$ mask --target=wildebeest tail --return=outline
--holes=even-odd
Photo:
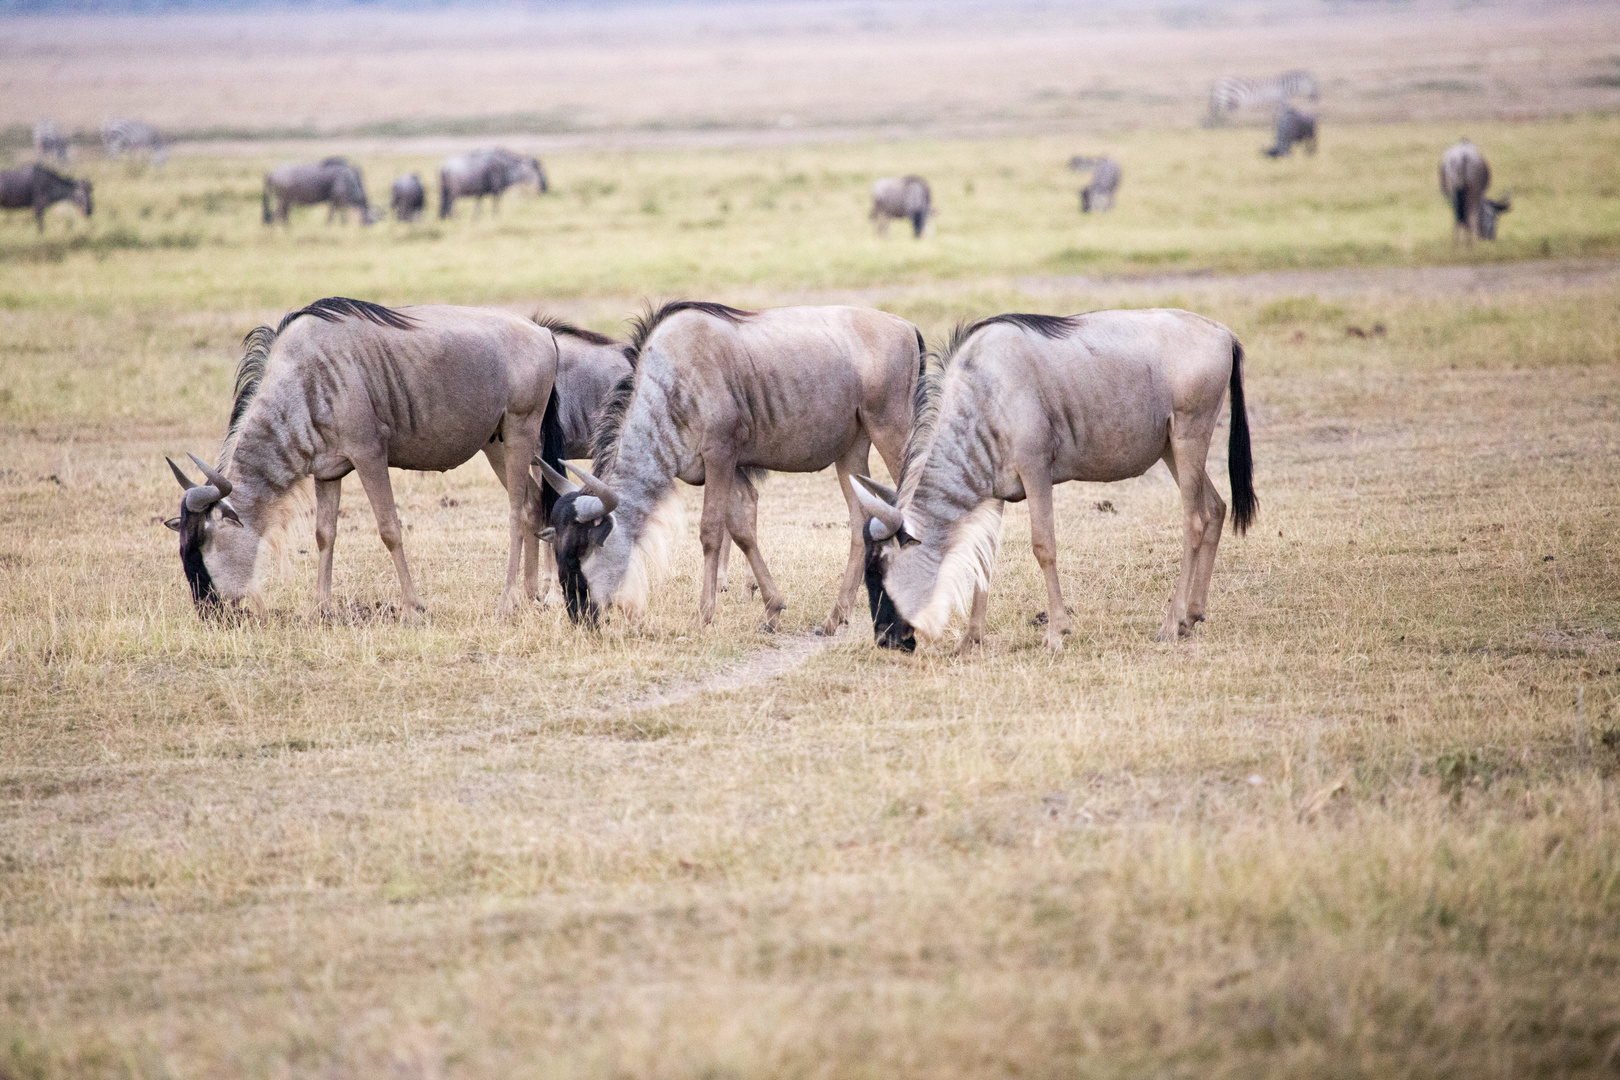
[[[566,444],[560,416],[560,398],[555,384],[549,396],[542,422],[541,458],[547,465],[560,474],[564,472],[564,460]],[[559,497],[549,484],[541,484],[541,503],[543,515],[548,521],[553,507]]]
[[[1466,224],[1466,189],[1460,186],[1453,191],[1453,201],[1456,224]]]
[[[1253,488],[1253,467],[1250,436],[1247,420],[1242,381],[1243,348],[1234,338],[1230,382],[1231,416],[1228,453],[1228,471],[1233,500],[1233,513],[1235,528],[1239,534],[1245,534],[1257,515],[1258,501]]]
[[[274,219],[272,214],[270,202],[270,194],[271,184],[268,175],[265,179],[262,195],[262,218],[265,225],[273,224]]]
[[[453,201],[451,193],[449,176],[447,171],[441,171],[440,177],[441,187],[441,202],[439,210],[439,219],[446,219],[451,216]]]

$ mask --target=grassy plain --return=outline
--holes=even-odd
[[[1620,310],[1615,303],[1617,121],[1468,126],[1517,200],[1497,246],[1454,250],[1432,170],[1453,126],[1340,127],[1315,159],[1262,162],[1255,132],[1136,132],[1085,144],[1049,139],[551,156],[556,196],[511,198],[498,218],[328,229],[307,215],[286,232],[257,223],[258,160],[178,157],[160,173],[98,163],[95,222],[53,214],[44,242],[19,218],[0,230],[0,1076],[1526,1076],[1613,1075],[1620,1063],[1620,571]],[[338,621],[312,616],[313,556],[296,549],[264,624],[206,627],[192,613],[163,518],[176,497],[160,455],[210,450],[222,431],[237,340],[249,327],[320,294],[548,307],[611,331],[643,295],[695,294],[749,304],[866,298],[914,319],[935,339],[957,318],[1016,308],[1069,312],[1121,301],[1188,305],[1230,324],[1245,341],[1262,517],[1252,535],[1222,545],[1208,625],[1179,647],[1152,643],[1179,551],[1174,489],[1164,477],[1060,491],[1060,566],[1078,630],[1061,658],[1046,656],[1029,621],[1041,599],[1023,508],[1011,510],[984,651],[969,659],[877,654],[864,617],[829,644],[807,634],[830,604],[846,536],[830,476],[774,477],[764,489],[761,541],[790,602],[782,637],[758,632],[758,608],[734,587],[709,631],[695,626],[697,553],[689,536],[644,625],[581,633],[554,610],[495,620],[504,554],[500,489],[484,465],[395,479],[427,622],[402,628],[387,610],[397,588],[358,486],[349,484],[337,550]],[[926,240],[871,237],[862,215],[870,177],[914,168],[933,178],[943,214]],[[1402,267],[1585,255],[1578,284],[1558,260],[1497,286],[1425,289]],[[1099,148],[1126,162],[1119,212],[1081,220],[1064,158]],[[1320,277],[1158,276],[1130,286],[1094,275],[1370,266],[1353,295],[1319,289]],[[373,190],[428,159],[365,158]]]

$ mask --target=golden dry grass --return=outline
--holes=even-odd
[[[496,221],[266,233],[255,221],[255,160],[184,158],[157,174],[99,165],[96,221],[0,222],[0,1077],[1411,1076],[1613,1075],[1620,1066],[1620,547],[1616,543],[1620,339],[1613,193],[1603,168],[1612,120],[1490,128],[1522,194],[1498,248],[1453,253],[1430,173],[1439,127],[1357,127],[1323,149],[1393,162],[1365,207],[1302,161],[1262,173],[1246,132],[1200,133],[1196,212],[1160,225],[1178,152],[1163,131],[1118,135],[1143,163],[1116,216],[1076,224],[1055,139],[893,147],[959,183],[999,158],[1011,172],[954,201],[928,241],[870,239],[859,216],[873,148],[557,155],[561,198],[513,200]],[[878,301],[939,337],[958,317],[1172,302],[1228,322],[1244,340],[1262,519],[1249,537],[1223,543],[1207,625],[1178,647],[1152,643],[1180,551],[1175,492],[1163,476],[1059,490],[1060,571],[1077,629],[1062,657],[1047,656],[1030,619],[1043,601],[1022,507],[1010,510],[985,649],[970,659],[878,654],[864,616],[830,643],[808,634],[829,607],[847,539],[831,476],[773,477],[763,490],[761,542],[790,603],[781,636],[759,632],[760,608],[735,584],[710,630],[695,626],[698,556],[690,534],[644,625],[586,633],[546,610],[499,622],[504,496],[485,465],[394,477],[427,621],[404,628],[391,615],[397,587],[358,485],[347,485],[337,556],[337,620],[313,617],[313,557],[296,544],[265,623],[203,625],[191,610],[164,517],[176,498],[161,455],[216,445],[240,334],[315,294],[540,304],[611,330],[642,293],[677,289],[747,303]],[[1133,253],[1185,247],[1177,268],[1265,269],[1292,237],[1314,272],[1100,281],[1057,274],[1166,266]],[[1096,259],[1056,265],[1047,221],[1091,230]],[[1496,267],[1546,238],[1555,253],[1603,258]],[[682,228],[728,197],[739,219],[721,229]],[[372,185],[422,157],[368,158]],[[1552,179],[1531,166],[1550,150],[1569,166]]]

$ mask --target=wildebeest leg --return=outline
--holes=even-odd
[[[341,478],[336,480],[315,480],[316,510],[315,530],[319,562],[317,592],[317,609],[322,616],[331,615],[331,589],[335,539],[337,528],[341,490]]]
[[[982,643],[987,617],[987,607],[988,593],[987,589],[975,586],[970,617],[967,627],[957,645],[956,655],[965,655]]]
[[[379,456],[354,460],[355,470],[359,476],[368,499],[372,506],[382,541],[392,556],[401,585],[407,621],[425,608],[414,588],[403,551],[402,532],[388,474],[386,458]]]
[[[1044,643],[1052,651],[1062,651],[1064,637],[1070,630],[1068,615],[1061,595],[1056,558],[1055,516],[1053,500],[1053,486],[1049,464],[1043,463],[1017,469],[1030,509],[1032,545],[1035,558],[1045,577],[1048,593],[1048,617]]]
[[[862,580],[865,562],[865,543],[863,532],[866,516],[854,492],[852,474],[867,475],[869,470],[870,440],[862,434],[836,464],[838,480],[848,508],[851,533],[851,545],[849,557],[832,612],[821,628],[823,634],[831,636],[846,622]]]
[[[561,595],[554,549],[551,544],[542,544],[539,550],[543,561],[542,582],[544,591],[539,594],[539,601],[542,606],[549,607],[559,602]]]
[[[1184,536],[1182,565],[1166,616],[1157,637],[1160,642],[1172,642],[1191,632],[1189,601],[1196,573],[1197,558],[1206,533],[1205,504],[1202,488],[1207,478],[1192,444],[1176,435],[1172,420],[1172,438],[1163,458],[1176,481],[1182,497],[1184,518]]]
[[[787,605],[766,565],[758,545],[756,528],[757,492],[746,474],[738,472],[735,476],[728,512],[728,536],[722,540],[722,552],[729,548],[733,540],[748,562],[765,603],[766,621],[763,628],[772,633],[780,626],[781,613]]]
[[[538,543],[533,531],[525,526],[525,508],[530,496],[531,477],[527,467],[534,457],[540,442],[541,412],[535,411],[521,417],[508,413],[503,423],[503,437],[505,444],[505,484],[509,499],[509,560],[506,584],[499,610],[502,615],[509,614],[536,598],[538,590]],[[520,572],[526,555],[528,559],[520,590]]]
[[[736,467],[733,460],[716,461],[704,457],[704,495],[700,526],[700,536],[704,558],[704,574],[700,600],[700,624],[707,627],[712,621],[716,601],[719,558],[721,546],[730,542],[728,524],[730,502]]]
[[[1227,506],[1205,470],[1203,475],[1204,509],[1205,526],[1198,554],[1195,574],[1188,603],[1189,624],[1205,621],[1207,601],[1218,545],[1222,534]]]

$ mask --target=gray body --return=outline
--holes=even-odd
[[[62,134],[55,123],[49,120],[44,120],[36,123],[33,128],[32,135],[34,153],[38,158],[54,157],[60,162],[66,162],[69,155],[69,141]]]
[[[869,216],[880,234],[886,234],[889,222],[895,219],[910,220],[915,236],[920,238],[931,213],[931,191],[926,181],[921,176],[909,175],[901,178],[883,178],[875,182],[872,189],[872,204]]]
[[[640,350],[633,390],[613,447],[597,456],[600,490],[612,514],[609,530],[583,557],[581,567],[593,603],[615,602],[636,614],[646,603],[646,580],[632,566],[658,507],[671,495],[675,479],[704,486],[701,538],[706,563],[699,615],[705,625],[714,615],[720,557],[729,534],[747,558],[765,600],[768,627],[775,628],[785,603],[757,547],[751,517],[753,490],[740,500],[733,495],[750,484],[746,469],[813,473],[835,464],[851,518],[851,556],[835,605],[822,630],[831,633],[846,620],[859,583],[864,547],[861,515],[850,477],[865,472],[874,444],[891,470],[897,469],[913,420],[921,354],[921,336],[912,324],[887,313],[855,307],[796,307],[725,316],[690,308],[658,313]],[[568,550],[569,537],[562,536],[559,551]]]
[[[103,123],[101,130],[105,150],[110,158],[116,159],[127,153],[144,153],[150,156],[153,163],[161,165],[166,159],[167,153],[166,142],[156,128],[142,121],[114,118]]]
[[[361,225],[370,225],[377,219],[369,204],[361,171],[344,157],[331,157],[318,163],[282,165],[265,175],[262,198],[263,220],[266,225],[275,223],[290,224],[289,211],[292,206],[328,204],[328,224],[336,217],[345,222],[349,208],[359,209]]]
[[[1114,208],[1116,194],[1122,178],[1122,171],[1118,163],[1107,157],[1095,159],[1071,159],[1071,168],[1075,167],[1075,161],[1088,161],[1092,172],[1089,182],[1080,192],[1080,207],[1082,212],[1107,211]]]
[[[1498,216],[1511,209],[1511,195],[1499,201],[1488,199],[1486,194],[1491,182],[1491,168],[1479,147],[1465,139],[1444,151],[1440,165],[1440,187],[1454,214],[1454,239],[1462,238],[1470,242],[1475,238],[1495,240]]]
[[[557,348],[552,332],[522,317],[492,309],[428,306],[391,310],[340,299],[319,302],[285,319],[279,332],[262,327],[249,336],[232,427],[221,451],[218,472],[229,480],[230,503],[241,525],[210,518],[200,552],[221,601],[257,600],[262,547],[282,522],[288,497],[306,477],[314,479],[319,559],[318,602],[328,609],[341,480],[351,472],[358,473],[399,577],[407,613],[423,610],[406,565],[388,468],[446,472],[484,450],[509,494],[510,552],[503,613],[537,595],[538,541],[523,526],[525,502],[538,492],[527,470],[541,444],[544,415],[557,375]],[[519,588],[520,555],[528,555],[527,575]],[[189,526],[184,514],[174,523],[184,537]]]
[[[391,208],[398,220],[408,222],[415,220],[425,208],[426,192],[419,176],[413,173],[401,175],[394,180],[391,189]]]
[[[62,175],[39,163],[11,170],[0,171],[0,209],[32,209],[35,215],[37,229],[42,233],[45,211],[59,201],[72,201],[86,218],[93,214],[92,186],[88,180],[76,180]]]
[[[1303,145],[1308,155],[1314,155],[1317,148],[1317,123],[1315,117],[1289,107],[1285,107],[1278,112],[1274,145],[1263,152],[1269,157],[1278,158],[1290,154],[1295,143]]]
[[[475,197],[475,215],[481,211],[483,196],[492,196],[492,206],[498,211],[500,197],[509,187],[533,182],[540,194],[549,190],[547,178],[538,160],[532,156],[526,158],[501,148],[495,148],[450,158],[443,163],[440,173],[441,201],[439,216],[443,219],[452,216],[455,198]]]
[[[1071,480],[1107,482],[1138,476],[1162,459],[1182,492],[1185,526],[1182,570],[1159,637],[1172,641],[1201,619],[1226,507],[1204,467],[1227,387],[1233,388],[1232,461],[1239,530],[1245,529],[1254,509],[1238,363],[1242,353],[1231,331],[1217,322],[1181,310],[1099,311],[1062,320],[1008,315],[979,324],[954,346],[937,400],[937,416],[919,429],[893,502],[863,489],[862,506],[873,515],[871,538],[888,544],[881,581],[895,607],[923,639],[940,638],[953,612],[972,612],[960,647],[972,647],[983,635],[988,585],[996,556],[1004,502],[1029,500],[1034,551],[1048,586],[1046,646],[1058,651],[1069,625],[1057,579],[1053,486]]]

